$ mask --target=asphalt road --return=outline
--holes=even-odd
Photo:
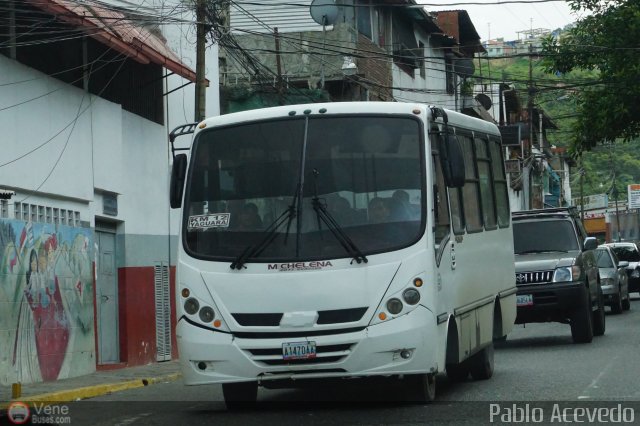
[[[551,420],[555,403],[562,407],[609,407],[634,410],[634,422],[640,424],[640,299],[634,292],[631,311],[618,315],[607,314],[607,329],[604,336],[595,338],[591,344],[573,344],[568,325],[552,323],[518,326],[495,352],[495,374],[489,381],[471,381],[452,384],[444,377],[438,379],[438,403],[429,406],[403,402],[401,382],[380,380],[357,380],[308,389],[259,391],[257,409],[245,412],[227,412],[222,397],[221,387],[217,385],[189,387],[178,381],[122,392],[72,404],[70,408],[71,424],[119,425],[140,424],[168,425],[245,424],[275,425],[292,424],[444,424],[489,424],[491,410],[500,411],[492,420],[500,420],[500,415],[524,413],[527,407],[544,409],[545,420]],[[502,423],[514,423],[516,419],[504,417]]]

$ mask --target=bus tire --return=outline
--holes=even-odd
[[[408,377],[409,381],[410,397],[411,400],[419,403],[430,403],[434,401],[436,396],[436,375],[432,373],[425,374],[413,375]]]
[[[490,344],[474,355],[469,360],[469,371],[474,380],[486,380],[492,377],[494,369],[494,347],[492,342]]]
[[[469,374],[469,368],[467,362],[463,360],[463,362],[456,364],[446,364],[446,371],[448,379],[453,382],[463,382],[468,378]]]
[[[227,409],[231,410],[244,409],[254,406],[257,400],[257,394],[258,386],[257,382],[240,382],[236,383],[226,383],[222,384],[223,395]]]

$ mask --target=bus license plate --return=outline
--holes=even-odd
[[[517,295],[517,297],[516,302],[517,306],[531,306],[534,304],[533,301],[533,296],[531,295]]]
[[[283,359],[286,360],[307,359],[316,358],[316,343],[313,341],[307,341],[305,342],[299,342],[283,343],[282,347]]]

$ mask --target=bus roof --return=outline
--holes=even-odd
[[[207,118],[198,127],[196,133],[203,128],[228,125],[250,121],[308,115],[315,116],[319,115],[370,114],[412,114],[420,116],[424,119],[431,119],[431,106],[427,104],[391,102],[330,102],[292,105],[264,108],[233,113]],[[500,135],[497,126],[489,122],[450,110],[444,109],[448,116],[449,124],[470,129],[476,129],[491,134]]]

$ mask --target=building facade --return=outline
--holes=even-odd
[[[91,373],[99,368],[144,364],[177,356],[172,330],[175,322],[172,296],[175,232],[168,204],[169,154],[166,74],[172,74],[194,82],[196,74],[169,49],[157,28],[139,25],[140,19],[88,1],[72,6],[59,0],[14,2],[14,8],[2,9],[0,23],[0,124],[5,132],[3,161],[0,167],[0,187],[11,197],[0,201],[0,384],[48,381]]]
[[[463,11],[440,12],[431,14],[411,0],[374,2],[369,0],[337,0],[330,20],[313,19],[310,0],[301,0],[285,3],[270,0],[262,2],[239,1],[231,3],[228,14],[229,30],[221,40],[221,76],[223,113],[264,106],[322,100],[340,101],[359,100],[415,102],[433,104],[460,110],[464,104],[461,59],[468,59],[483,48],[467,14]]]

